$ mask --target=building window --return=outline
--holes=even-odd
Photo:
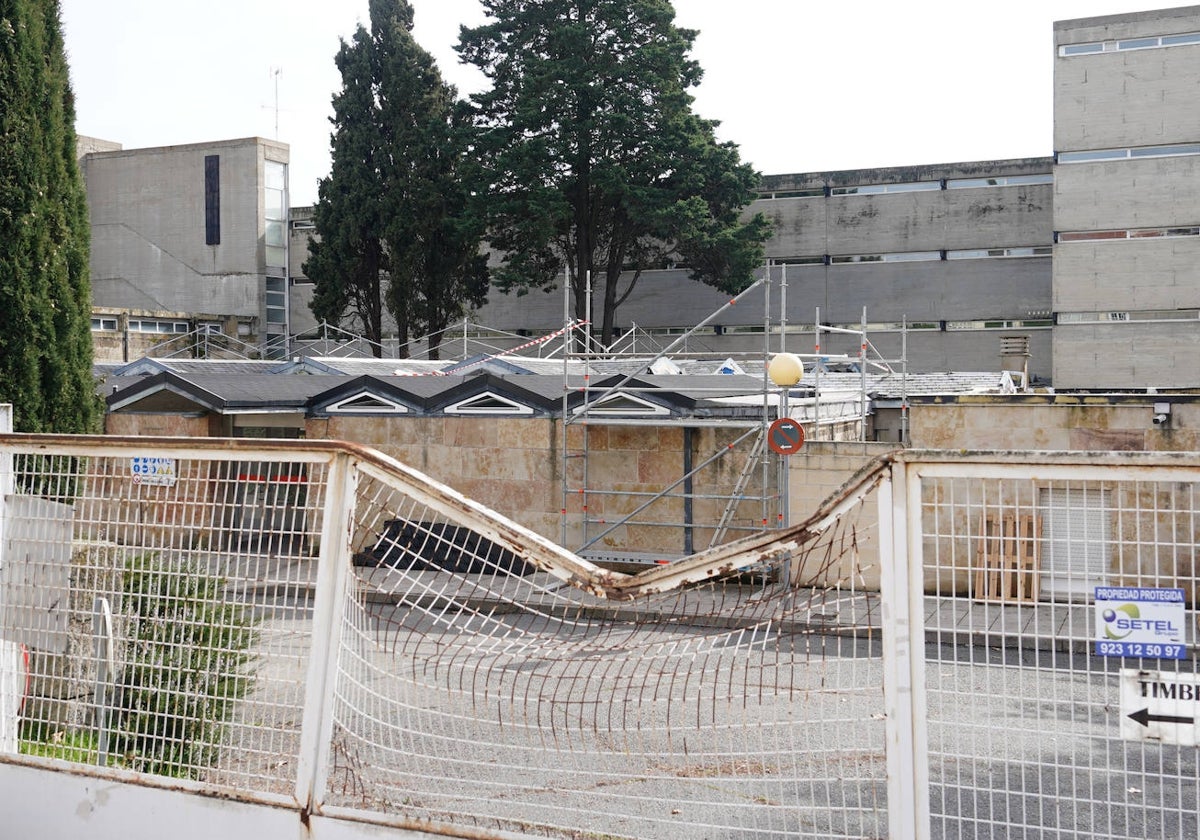
[[[401,414],[410,412],[407,407],[399,403],[378,395],[368,392],[361,392],[330,405],[326,411],[331,414]]]
[[[287,267],[287,181],[286,164],[269,160],[264,162],[264,209],[266,257],[266,265],[276,267]]]
[[[942,251],[922,251],[918,252],[906,252],[871,254],[847,255],[832,256],[829,261],[833,264],[877,262],[907,262],[940,260],[942,256]]]
[[[1066,45],[1060,47],[1058,55],[1064,57],[1110,52],[1138,50],[1200,44],[1200,33],[1185,33],[1173,35],[1155,36]]]
[[[930,191],[943,189],[941,181],[922,181],[920,182],[910,182],[883,184],[873,184],[844,187],[834,187],[830,189],[830,195],[834,196],[849,195],[866,195],[922,191]]]
[[[266,315],[268,323],[287,324],[287,304],[286,279],[282,278],[268,277],[266,281]]]
[[[1095,53],[1104,52],[1104,42],[1097,43],[1067,45],[1059,48],[1059,56],[1070,56]]]
[[[1156,228],[1117,230],[1087,231],[1060,232],[1056,234],[1056,240],[1061,243],[1092,241],[1105,241],[1156,238],[1167,238],[1200,236],[1200,226]]]
[[[945,330],[951,331],[1009,329],[1049,328],[1053,326],[1053,321],[1049,319],[1034,319],[1016,320],[999,319],[995,320],[945,321]]]
[[[204,157],[205,183],[205,217],[206,245],[220,245],[220,168],[218,155],[209,155]]]
[[[1087,312],[1059,312],[1056,317],[1059,324],[1092,324],[1142,322],[1169,322],[1192,321],[1200,319],[1200,310],[1189,309],[1185,310],[1154,310]]]
[[[1039,184],[1053,184],[1053,175],[1049,173],[1043,174],[1004,176],[978,178],[956,179],[947,180],[946,189],[956,189],[1011,186]]]
[[[818,197],[825,197],[825,189],[821,187],[819,188],[813,188],[773,191],[760,193],[758,197],[761,200],[774,200],[795,198]]]
[[[787,257],[773,258],[769,261],[773,266],[786,265],[824,265],[826,261],[825,255],[814,255],[812,256],[793,256]]]
[[[463,415],[530,415],[534,413],[533,408],[510,399],[489,392],[468,398],[448,406],[443,411],[448,414]]]
[[[1057,153],[1057,163],[1064,164],[1133,159],[1200,155],[1200,144],[1176,144],[1172,145],[1091,150]]]
[[[190,332],[190,324],[186,321],[153,320],[145,319],[130,319],[128,328],[129,332],[138,332],[164,334],[180,334]]]
[[[118,322],[116,318],[106,317],[91,317],[91,331],[116,331],[118,328]]]
[[[975,249],[966,249],[950,250],[945,253],[948,260],[995,258],[1042,257],[1052,255],[1052,246],[1032,246],[1026,247]]]

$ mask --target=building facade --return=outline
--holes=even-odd
[[[81,162],[87,188],[91,225],[91,277],[97,358],[123,360],[137,357],[147,344],[176,340],[183,336],[224,336],[247,347],[284,354],[288,335],[288,146],[260,138],[143,149],[107,148],[88,138],[81,138]]]
[[[1054,155],[1046,158],[767,176],[749,212],[763,212],[776,222],[775,235],[766,247],[776,290],[768,327],[761,305],[723,309],[693,344],[716,352],[760,348],[765,329],[810,334],[787,342],[791,350],[855,354],[858,336],[815,333],[816,322],[865,333],[884,358],[906,358],[910,370],[992,369],[1004,355],[1025,355],[1030,376],[1068,391],[1200,387],[1200,214],[1200,6],[1057,22],[1054,28]],[[638,291],[618,312],[619,323],[671,336],[722,309],[724,296],[688,279],[685,267],[643,275]],[[561,323],[562,301],[533,294],[516,300],[493,295],[479,322],[501,328],[549,329]]]
[[[1055,314],[1053,382],[1059,389],[1200,387],[1200,221],[1200,5],[1185,8],[1060,22],[1055,25],[1054,123],[1055,161],[1053,293]]]
[[[618,310],[618,324],[659,335],[664,342],[720,311],[690,343],[689,349],[728,352],[760,352],[766,331],[786,330],[788,348],[796,352],[859,353],[858,335],[814,332],[816,322],[865,332],[877,353],[891,360],[906,358],[912,371],[999,369],[1003,337],[1019,333],[1030,356],[1030,375],[1050,377],[1053,159],[1039,158],[924,166],[767,176],[748,212],[761,212],[775,223],[774,235],[766,245],[773,299],[756,298],[728,308],[728,295],[690,279],[685,266],[643,273],[635,292]],[[494,294],[476,316],[481,323],[505,329],[552,330],[563,323],[562,296],[532,293],[519,298]]]
[[[749,212],[764,212],[776,225],[765,252],[772,282],[735,306],[717,289],[689,280],[687,266],[671,265],[641,274],[634,292],[617,311],[618,333],[636,329],[662,348],[688,335],[681,349],[715,354],[760,353],[766,349],[854,356],[868,343],[875,357],[904,362],[909,372],[1014,369],[1063,391],[1200,387],[1200,222],[1200,5],[1182,8],[1058,22],[1054,28],[1054,151],[1048,157],[765,176]],[[287,208],[287,145],[253,138],[189,146],[119,151],[93,143],[84,159],[93,229],[92,271],[98,347],[119,347],[128,359],[147,342],[122,332],[121,322],[168,331],[226,333],[277,356],[307,352],[296,337],[317,327],[308,306],[313,290],[302,273],[312,229],[311,208]],[[489,301],[463,325],[463,347],[471,330],[497,349],[559,330],[570,308],[561,291],[512,296],[492,290]],[[400,355],[394,341],[383,348],[385,355]]]

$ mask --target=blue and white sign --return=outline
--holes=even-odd
[[[176,461],[171,457],[131,457],[131,468],[134,483],[138,484],[172,486],[176,483]]]
[[[1096,655],[1170,659],[1182,659],[1186,656],[1185,609],[1184,590],[1131,587],[1109,587],[1097,586],[1095,590],[1095,603]]]

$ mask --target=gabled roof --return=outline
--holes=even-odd
[[[348,413],[359,414],[391,414],[424,413],[427,400],[432,390],[428,385],[433,380],[423,379],[389,378],[365,375],[361,376],[340,376],[336,385],[315,393],[309,400],[307,406],[310,413],[317,416]],[[319,377],[318,381],[325,380],[329,384],[326,377]]]
[[[563,393],[563,380],[561,375],[556,377],[521,374],[500,376],[486,369],[469,376],[455,376],[447,388],[428,402],[429,413],[458,414],[501,414],[546,416],[560,412]]]
[[[259,373],[238,375],[209,373],[187,375],[166,371],[148,376],[142,376],[127,384],[114,379],[109,381],[116,389],[107,399],[109,412],[128,410],[165,412],[210,411],[222,414],[243,413],[302,413],[313,393],[328,389],[333,383],[326,377],[298,377]]]
[[[304,374],[323,375],[338,374],[343,372],[316,359],[302,356],[282,364],[273,372],[277,374]]]
[[[523,364],[518,364],[515,360],[520,357],[477,355],[453,364],[443,369],[444,374],[467,373],[473,374],[478,371],[485,371],[498,374],[528,374],[532,373],[531,369]]]

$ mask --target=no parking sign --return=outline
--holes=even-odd
[[[803,445],[805,438],[803,429],[800,423],[790,418],[781,418],[774,421],[768,429],[768,445],[773,452],[782,455],[790,455],[798,452]]]

